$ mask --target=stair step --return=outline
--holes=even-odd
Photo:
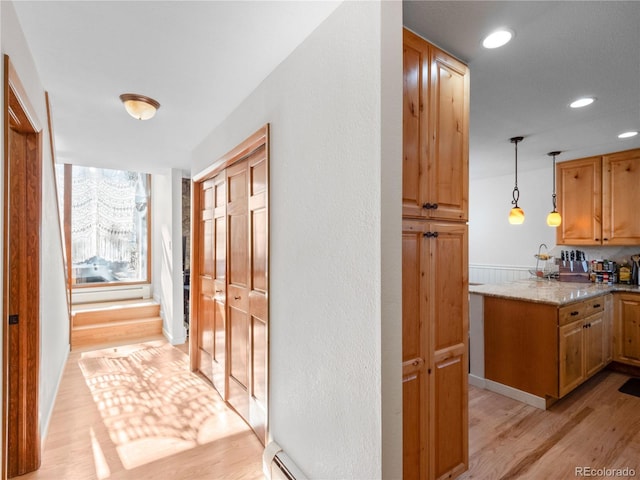
[[[103,345],[117,342],[128,341],[136,341],[151,337],[155,337],[162,334],[162,320],[160,316],[145,318],[120,320],[116,322],[107,322],[90,325],[74,326],[71,333],[71,345],[72,349],[89,346],[98,345]]]
[[[149,317],[159,317],[160,305],[153,300],[135,300],[133,301],[115,302],[75,305],[72,310],[73,328],[90,325],[97,325],[109,323],[115,323],[126,320],[132,320]]]

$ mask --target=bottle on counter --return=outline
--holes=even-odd
[[[628,264],[627,261],[623,261],[620,265],[619,267],[618,278],[618,282],[622,284],[631,284],[631,269]]]

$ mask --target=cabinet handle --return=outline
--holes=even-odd
[[[603,241],[608,241],[608,238],[603,238]]]
[[[217,289],[216,288],[215,293],[222,293],[222,290]]]
[[[602,305],[598,304],[596,304],[592,306],[594,307],[592,308],[598,308]]]
[[[423,234],[424,236],[425,237],[430,238],[432,237],[437,238],[439,234],[437,233],[439,232],[427,232]]]
[[[235,301],[236,300],[238,300],[242,297],[238,296],[234,296]]]
[[[579,311],[573,311],[569,314],[572,316],[575,316],[579,314]]]
[[[428,203],[424,203],[423,206],[424,209],[436,209],[438,208],[438,204],[436,203],[432,203],[426,202]]]

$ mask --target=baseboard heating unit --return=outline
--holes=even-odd
[[[277,443],[271,442],[266,447],[263,454],[263,469],[265,476],[268,480],[307,480],[307,478],[296,465],[292,460],[282,449]]]

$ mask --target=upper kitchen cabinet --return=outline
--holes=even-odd
[[[602,183],[601,166],[601,156],[558,163],[556,175],[558,180],[557,187],[557,207],[562,219],[562,223],[557,229],[557,244],[582,245],[592,245],[601,243],[601,216],[602,211],[601,188]]]
[[[562,217],[562,223],[557,230],[557,244],[578,245],[637,245],[640,241],[640,210],[632,206],[640,203],[640,150],[636,149],[599,156],[559,163],[557,169],[558,209]]]
[[[603,218],[602,222],[603,242],[609,245],[637,245],[640,241],[640,190],[640,150],[636,149],[603,156],[602,168],[603,180],[602,198],[603,202]]]
[[[459,221],[468,219],[468,128],[469,106],[469,72],[465,65],[432,45],[417,35],[405,29],[403,47],[403,216]]]

